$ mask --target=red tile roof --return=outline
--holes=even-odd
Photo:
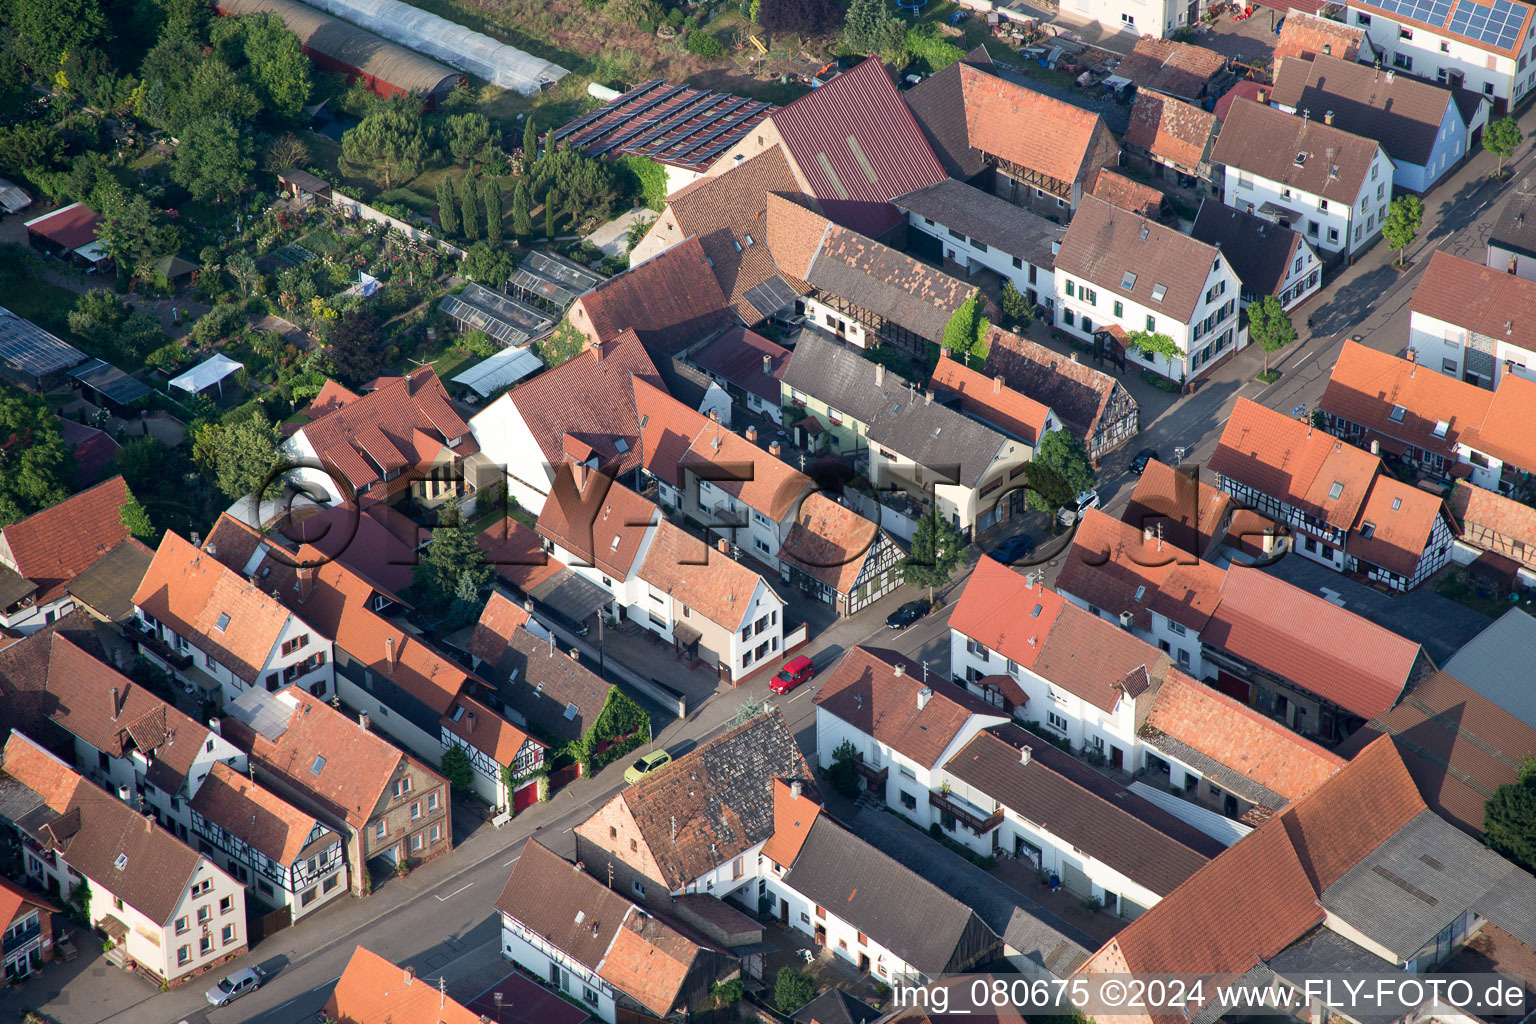
[[[1119,172],[1106,167],[1101,168],[1093,185],[1092,194],[1122,209],[1153,218],[1159,215],[1164,199],[1163,193],[1156,188],[1128,177]]]
[[[794,864],[807,835],[822,809],[816,801],[803,794],[797,796],[793,794],[790,782],[775,778],[773,787],[774,832],[760,852],[775,864],[786,867]]]
[[[30,914],[32,908],[58,912],[58,908],[41,897],[34,895],[8,879],[0,876],[0,926],[7,929],[25,909]]]
[[[1494,397],[1494,392],[1350,340],[1345,340],[1317,408],[1366,429],[1362,444],[1376,435],[1397,440],[1454,460],[1457,443],[1465,431],[1482,426]],[[1527,462],[1536,466],[1536,449],[1532,449]],[[1445,429],[1436,435],[1439,422],[1445,423]],[[1399,419],[1394,417],[1399,407],[1403,410]]]
[[[299,857],[317,824],[313,816],[306,814],[221,762],[215,762],[191,802],[192,809],[206,819],[243,840],[278,864],[291,866]]]
[[[896,89],[882,61],[871,57],[773,114],[771,118],[791,159],[830,219],[875,238],[899,222],[899,214],[887,201],[940,181],[947,175]]]
[[[610,279],[577,299],[568,315],[576,327],[595,341],[609,342],[632,329],[644,343],[674,354],[731,327],[733,321],[699,238],[688,238],[633,268]]]
[[[1212,547],[1217,537],[1227,529],[1234,503],[1230,496],[1200,479],[1200,474],[1185,471],[1157,460],[1148,462],[1121,517],[1123,521],[1137,529],[1161,527],[1163,540],[1180,549],[1202,557],[1213,554]]]
[[[346,1024],[374,1024],[381,1021],[390,1024],[478,1024],[480,1016],[442,993],[436,981],[425,977],[418,978],[411,968],[398,966],[359,944],[355,949],[325,1006],[324,1015]]]
[[[492,523],[477,539],[477,544],[487,560],[493,563],[500,577],[525,594],[560,572],[564,567],[563,563],[549,556],[543,549],[543,541],[537,532],[509,516],[500,523]]]
[[[1313,515],[1338,529],[1347,530],[1353,527],[1380,467],[1380,459],[1294,418],[1240,397],[1229,417],[1208,466],[1210,470]]]
[[[246,683],[254,683],[287,624],[291,613],[280,601],[170,530],[165,533],[132,603],[185,637]],[[218,626],[225,615],[225,628]]]
[[[1514,542],[1522,545],[1520,561],[1528,568],[1536,567],[1536,509],[1458,479],[1449,498],[1449,507],[1459,522],[1461,539],[1476,547],[1506,555],[1515,554]]]
[[[882,532],[874,522],[816,491],[808,495],[799,507],[793,523],[780,548],[779,557],[793,567],[830,586],[839,594],[850,594],[867,560],[875,551]]]
[[[730,631],[740,630],[758,585],[767,585],[759,574],[663,519],[658,527],[639,573],[641,579],[712,622]]]
[[[523,746],[532,739],[528,734],[485,705],[469,696],[459,696],[441,720],[442,727],[466,742],[470,746],[489,755],[497,765],[513,766]],[[536,745],[545,746],[538,741],[532,740]]]
[[[638,417],[634,413],[631,378],[640,378],[658,387],[663,384],[651,359],[634,331],[626,331],[603,343],[601,360],[591,347],[564,363],[519,385],[498,401],[511,402],[550,465],[564,463],[567,437],[586,443],[601,457],[603,469],[618,478],[640,465]],[[626,450],[620,451],[614,441],[623,440]]]
[[[661,518],[656,505],[606,475],[582,465],[565,464],[558,467],[548,498],[536,525],[537,533],[611,577],[626,581],[636,569],[635,560],[649,528]]]
[[[469,645],[470,654],[482,661],[496,663],[513,637],[517,628],[526,626],[530,618],[529,613],[498,590],[491,593],[474,628]]]
[[[1220,602],[1200,638],[1298,685],[1367,720],[1391,708],[1409,682],[1421,653],[1419,645],[1335,604],[1253,568],[1234,565],[1228,568]]]
[[[1094,508],[1081,519],[1056,581],[1057,588],[1113,615],[1129,611],[1137,628],[1150,631],[1153,610],[1196,632],[1202,630],[1220,599],[1223,571],[1166,541],[1147,534],[1142,528],[1122,522]]]
[[[383,479],[386,472],[429,463],[445,450],[457,461],[479,451],[468,426],[453,407],[442,384],[430,366],[420,367],[404,378],[379,378],[377,390],[340,405],[298,430],[322,462],[358,491]],[[454,439],[462,439],[458,446],[448,447]]]
[[[116,476],[0,530],[0,560],[38,587],[37,602],[46,603],[62,595],[70,582],[130,535],[121,518],[121,508],[131,495],[121,476]]]
[[[1444,514],[1444,505],[1439,496],[1403,482],[1388,474],[1380,473],[1372,485],[1347,542],[1347,549],[1351,555],[1405,577],[1412,579],[1429,546],[1435,523]]]
[[[335,559],[391,595],[398,595],[412,584],[417,545],[430,534],[393,507],[378,501],[364,502],[361,511],[356,504],[343,502],[302,518],[296,516],[279,528],[282,537],[295,543],[313,546],[329,558]]]
[[[947,356],[941,356],[931,378],[933,386],[959,395],[961,411],[994,426],[1031,445],[1037,445],[1046,428],[1052,411],[1048,406],[1006,385],[1001,376],[989,377]]]
[[[1346,762],[1341,758],[1227,696],[1174,669],[1164,681],[1142,729],[1143,736],[1149,729],[1197,750],[1230,771],[1252,780],[1288,801],[1296,801],[1332,776]],[[1220,773],[1210,776],[1217,784],[1223,781]]]
[[[1218,100],[1213,111],[1218,122],[1226,120],[1233,105],[1238,99],[1257,100],[1265,91],[1267,87],[1255,81],[1245,79],[1239,81]]]
[[[743,327],[738,326],[692,356],[692,361],[702,369],[759,397],[775,406],[781,402],[780,380],[790,355],[787,349]],[[766,239],[766,232],[759,237]]]
[[[1054,591],[1041,584],[1031,585],[1025,577],[984,554],[979,560],[951,613],[949,626],[1026,668],[1032,668],[1041,646],[1067,601]]]
[[[1129,125],[1124,137],[1125,144],[1139,148],[1189,171],[1197,171],[1206,160],[1217,129],[1217,120],[1214,114],[1180,100],[1150,92],[1138,92],[1133,102]]]
[[[1094,166],[1114,163],[1119,148],[1097,114],[992,74],[966,63],[959,67],[970,146],[992,155],[1066,183],[1075,182]]]
[[[1104,711],[1114,711],[1122,698],[1134,699],[1165,675],[1172,663],[1168,655],[1104,619],[1072,604],[1066,604],[1056,618],[1034,661],[1031,671]]]
[[[1501,378],[1485,417],[1474,434],[1468,430],[1464,439],[1467,446],[1522,469],[1536,470],[1536,425],[1529,411],[1536,406],[1536,382],[1512,373],[1505,373]]]

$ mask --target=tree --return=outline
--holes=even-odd
[[[1085,447],[1076,437],[1064,430],[1049,431],[1042,437],[1031,461],[1026,464],[1029,489],[1028,499],[1031,508],[1042,511],[1054,511],[1095,486],[1096,476]]]
[[[910,553],[900,561],[898,567],[905,583],[927,588],[930,602],[933,600],[935,588],[947,584],[963,561],[965,540],[946,519],[940,516],[935,506],[917,522],[913,535]]]
[[[438,218],[442,233],[450,236],[456,233],[458,228],[457,205],[451,177],[445,173],[439,180],[436,192],[436,198],[438,206]]]
[[[310,93],[310,62],[303,52],[298,37],[286,27],[278,14],[265,14],[238,19],[246,25],[244,52],[250,76],[264,100],[264,106],[271,114],[290,122],[298,118]]]
[[[58,67],[59,58],[79,46],[101,39],[107,32],[105,6],[97,0],[12,0],[7,9],[8,18],[26,52],[34,70],[50,72]]]
[[[965,361],[972,355],[979,360],[985,360],[989,344],[988,334],[992,324],[982,315],[983,301],[978,291],[958,308],[946,325],[944,333],[944,346],[948,348],[955,359]]]
[[[442,508],[437,526],[433,529],[430,543],[419,559],[414,571],[415,582],[423,588],[431,601],[440,606],[447,606],[460,591],[463,579],[467,575],[473,590],[477,593],[489,584],[495,568],[485,560],[478,546],[476,535],[462,520],[458,504],[455,499]]]
[[[1137,331],[1128,333],[1125,344],[1127,348],[1136,348],[1143,358],[1154,364],[1157,357],[1165,359],[1169,363],[1167,376],[1172,378],[1176,364],[1182,365],[1184,353],[1169,335],[1154,332]],[[1181,377],[1183,371],[1179,369]]]
[[[780,1013],[787,1015],[792,1014],[811,1000],[816,994],[816,983],[809,974],[786,965],[780,969],[775,979],[775,1004]]]
[[[251,293],[262,279],[254,257],[248,251],[241,249],[233,253],[228,259],[226,266],[229,272],[245,292]]]
[[[445,751],[440,759],[440,774],[448,781],[455,792],[464,793],[470,791],[473,783],[473,770],[470,760],[461,747],[454,745]]]
[[[188,190],[194,199],[203,200],[211,198],[223,201],[231,200],[248,190],[255,163],[250,154],[251,145],[249,137],[241,132],[227,115],[215,115],[194,120],[183,132],[173,157],[172,178]]]
[[[445,131],[449,148],[455,162],[473,164],[474,160],[487,160],[494,152],[495,133],[489,119],[477,112],[451,116],[446,120]]]
[[[832,763],[827,770],[827,776],[834,789],[845,798],[852,799],[858,796],[859,788],[859,778],[855,766],[857,752],[850,740],[845,739],[833,750]]]
[[[0,445],[0,526],[5,526],[59,502],[69,495],[74,469],[74,457],[58,431],[58,419],[41,399],[0,382],[0,437],[9,438],[11,443]]]
[[[762,0],[759,12],[759,25],[771,32],[782,32],[803,35],[822,35],[835,24],[839,12],[837,6],[830,0]]]
[[[479,214],[477,194],[478,189],[472,169],[467,171],[459,184],[459,189],[461,204],[461,225],[464,238],[470,242],[476,241],[479,237]]]
[[[231,68],[217,57],[200,60],[185,89],[172,96],[172,108],[176,116],[176,126],[182,130],[199,119],[222,116],[238,124],[249,122],[262,111],[262,98]]]
[[[145,508],[129,490],[126,501],[120,506],[120,521],[129,531],[131,535],[152,545],[158,543],[158,533]]]
[[[526,168],[531,168],[533,163],[538,157],[538,140],[539,136],[535,118],[530,115],[526,118],[524,129],[522,148]]]
[[[1536,762],[1528,755],[1523,758],[1517,781],[1500,786],[1486,802],[1484,819],[1485,841],[1490,848],[1529,871],[1536,871]]]
[[[514,236],[521,241],[528,239],[532,236],[533,230],[526,179],[519,179],[514,189],[512,209],[512,226]]]
[[[386,189],[393,187],[394,182],[415,177],[426,163],[430,152],[419,101],[397,98],[374,109],[343,136],[342,156],[347,163],[369,165],[377,173]]]
[[[246,497],[265,484],[269,494],[278,487],[272,473],[279,464],[279,446],[282,441],[282,433],[259,408],[252,417],[228,425],[206,421],[198,425],[193,435],[193,458],[221,493],[232,501]]]
[[[1265,295],[1248,308],[1250,337],[1259,342],[1264,353],[1264,371],[1267,376],[1269,370],[1269,354],[1279,350],[1297,339],[1297,331],[1281,304],[1273,295]]]
[[[460,265],[459,273],[470,280],[501,289],[516,270],[516,261],[505,248],[492,246],[485,242],[479,242],[469,247],[465,258]]]
[[[885,0],[854,0],[847,10],[842,38],[845,46],[853,52],[876,55],[896,67],[904,66],[909,58],[906,52],[905,38],[907,31],[906,22],[892,14]]]
[[[1515,153],[1523,138],[1518,123],[1513,117],[1505,117],[1488,125],[1484,132],[1482,141],[1485,148],[1499,157],[1496,176],[1502,177],[1503,162]]]
[[[158,321],[140,312],[130,313],[113,293],[105,289],[94,289],[79,296],[68,318],[71,330],[87,342],[93,350],[105,354],[113,361],[136,362],[165,342],[165,336]]]
[[[305,142],[295,134],[287,133],[274,140],[268,148],[265,165],[269,171],[280,174],[291,169],[307,164],[310,158],[310,152]]]
[[[503,232],[501,198],[501,190],[499,182],[493,178],[488,178],[483,181],[481,190],[487,225],[487,240],[493,248],[501,246]]]
[[[1386,218],[1382,222],[1383,236],[1391,247],[1398,250],[1398,265],[1402,267],[1405,248],[1414,241],[1423,219],[1423,201],[1414,195],[1405,195],[1391,201]]]
[[[544,211],[544,232],[547,239],[555,239],[556,205],[556,197],[553,191],[546,193]]]
[[[1033,312],[1025,296],[1009,281],[1005,280],[1001,292],[1000,305],[1004,318],[1010,329],[1016,331],[1026,329],[1033,321]]]
[[[379,330],[378,318],[371,307],[362,307],[342,315],[332,326],[324,344],[324,351],[342,382],[350,386],[359,385],[378,376],[385,359],[387,343]]]
[[[170,233],[160,221],[160,216],[143,196],[135,195],[102,204],[103,222],[97,233],[98,241],[122,271],[130,276],[145,276],[157,258],[175,248]]]

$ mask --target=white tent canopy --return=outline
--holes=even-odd
[[[533,373],[543,367],[543,362],[527,347],[503,349],[499,352],[453,377],[454,382],[466,385],[484,397]]]
[[[180,389],[190,394],[196,394],[207,388],[221,383],[224,378],[243,368],[242,364],[220,353],[213,356],[170,381],[168,386]]]

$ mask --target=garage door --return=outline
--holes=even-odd
[[[1093,887],[1088,877],[1080,868],[1068,861],[1064,860],[1061,862],[1062,874],[1062,879],[1065,886],[1076,894],[1087,897],[1092,895]]]
[[[1250,684],[1225,671],[1219,671],[1214,688],[1246,705],[1250,703]]]
[[[1134,901],[1122,895],[1120,899],[1120,908],[1121,916],[1128,920],[1134,920],[1146,911],[1147,908],[1140,905]]]
[[[534,780],[513,792],[513,807],[514,813],[520,812],[526,808],[536,803],[538,799],[538,782]]]

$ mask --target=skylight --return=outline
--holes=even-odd
[[[1331,500],[1335,500],[1341,497],[1344,486],[1342,482],[1335,481],[1330,488],[1329,496]]]
[[[745,234],[744,237],[747,246],[750,247],[754,245],[754,240],[751,234]]]
[[[318,776],[326,764],[326,757],[317,755],[314,759],[310,769],[311,773]]]
[[[453,709],[452,716],[452,722],[458,722],[462,720],[466,712],[464,705],[456,704]]]
[[[1137,278],[1136,273],[1128,270],[1124,273],[1121,284],[1121,287],[1128,290],[1134,288]]]
[[[120,871],[125,869],[128,862],[128,858],[126,854],[121,853],[117,855],[114,861],[114,867]]]
[[[579,712],[578,706],[573,703],[568,703],[565,709],[563,717],[567,720],[574,720]]]
[[[1151,294],[1152,300],[1156,302],[1162,302],[1166,295],[1167,290],[1167,286],[1163,284],[1155,284]]]
[[[1399,405],[1394,405],[1388,417],[1394,422],[1402,423],[1405,416],[1405,408]]]
[[[1401,509],[1402,500],[1400,497],[1393,499],[1392,507],[1394,511]]]
[[[618,438],[614,440],[614,446],[617,452],[624,453],[629,450],[629,443],[623,438]]]
[[[610,551],[616,551],[620,543],[620,535],[615,535],[612,540],[610,546]]]
[[[1433,433],[1434,437],[1442,439],[1446,437],[1448,430],[1448,421],[1442,420],[1437,420]]]
[[[639,422],[639,427],[643,430],[647,426],[649,418],[648,414],[642,416]]]
[[[230,622],[230,617],[228,613],[222,613],[219,617],[216,623],[216,628],[221,631],[226,630]]]
[[[1363,538],[1368,539],[1373,536],[1375,528],[1375,524],[1369,521],[1365,521],[1362,525],[1360,532]]]
[[[1033,609],[1031,615],[1032,618],[1038,618],[1043,610],[1043,606],[1039,604],[1036,604]]]
[[[1146,585],[1142,585],[1137,588],[1134,599],[1139,602],[1143,600],[1146,592]]]

